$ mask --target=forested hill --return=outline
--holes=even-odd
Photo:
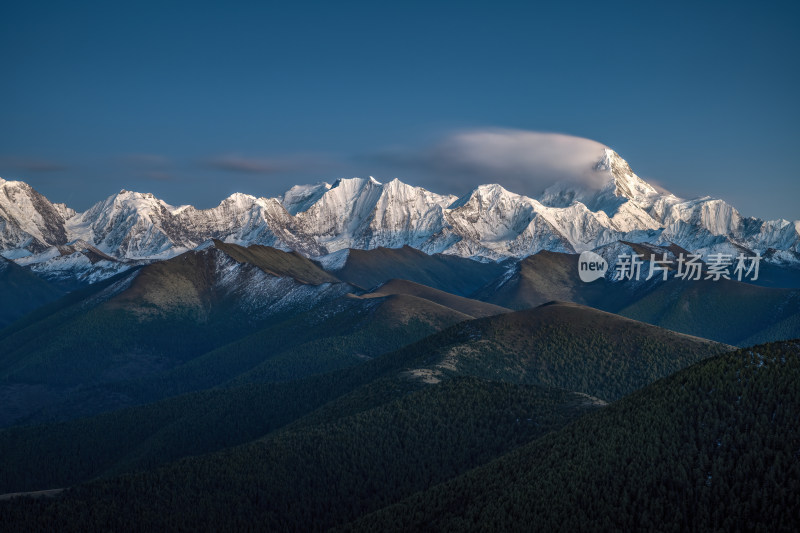
[[[366,517],[345,529],[359,531],[405,531],[417,529],[460,531],[476,530],[613,531],[797,531],[800,527],[800,340],[762,345],[715,357],[656,383],[492,463]]]

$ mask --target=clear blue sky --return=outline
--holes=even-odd
[[[273,197],[292,184],[371,174],[382,180],[394,177],[441,192],[464,193],[481,177],[467,174],[460,182],[437,181],[436,170],[402,160],[420,161],[456,131],[501,128],[562,133],[596,140],[617,150],[644,179],[652,179],[680,196],[712,195],[731,201],[745,216],[800,219],[800,128],[800,17],[794,2],[552,2],[546,7],[537,2],[197,2],[4,2],[0,15],[0,177],[25,180],[52,199],[82,209],[122,188],[152,192],[170,202],[210,207],[234,191]]]

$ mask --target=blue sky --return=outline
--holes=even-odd
[[[796,156],[800,141],[800,15],[791,2],[596,2],[369,2],[79,2],[5,2],[0,19],[0,177],[27,181],[50,198],[81,209],[122,188],[151,192],[171,203],[210,207],[234,191],[274,197],[291,185],[356,175],[395,178],[440,192],[464,193],[482,181],[498,182],[529,195],[550,177],[531,167],[529,184],[525,175],[456,171],[428,162],[462,134],[488,131],[551,132],[591,139],[616,149],[640,175],[683,197],[710,195],[727,199],[745,215],[800,220],[800,175]]]

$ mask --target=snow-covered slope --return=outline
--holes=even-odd
[[[192,251],[187,254],[196,256],[185,260],[196,265],[203,265],[208,272],[206,282],[210,285],[204,289],[213,292],[219,300],[225,299],[250,320],[260,319],[286,311],[298,312],[310,309],[321,302],[333,300],[355,290],[352,286],[343,282],[306,283],[287,275],[277,275],[269,270],[247,262],[240,261],[212,243],[199,250]]]
[[[536,200],[509,192],[499,185],[482,185],[450,206],[446,213],[446,218],[450,227],[448,232],[460,238],[450,246],[440,251],[468,257],[487,257],[493,259],[500,259],[508,257],[524,257],[543,249],[568,252],[573,251],[573,246],[567,237],[548,215],[548,209]]]
[[[298,185],[294,186],[286,192],[280,200],[282,204],[290,214],[295,215],[299,212],[305,211],[308,209],[321,198],[323,194],[331,188],[330,184],[324,182],[313,185]]]
[[[53,204],[26,183],[17,181],[7,181],[0,178],[0,250],[5,251],[4,256],[13,259],[34,252],[40,252],[52,245],[65,244],[68,240],[64,222],[76,213],[62,204]]]
[[[176,214],[177,236],[187,247],[194,248],[208,239],[213,238],[241,245],[258,244],[271,246],[285,250],[295,250],[308,256],[317,256],[323,253],[317,242],[298,229],[296,220],[277,199],[258,198],[237,192],[221,202],[219,206],[205,210],[198,210],[191,206],[184,208]]]
[[[63,246],[79,241],[119,262],[164,259],[192,249],[212,238],[242,245],[263,244],[321,259],[350,248],[367,249],[408,245],[428,253],[443,253],[484,260],[526,257],[541,250],[579,252],[606,246],[621,240],[666,245],[672,243],[703,254],[748,252],[787,251],[792,258],[800,251],[800,221],[767,221],[745,217],[724,201],[707,197],[687,200],[659,191],[638,177],[620,155],[605,148],[581,181],[556,183],[536,199],[516,194],[498,185],[482,185],[461,198],[438,194],[394,180],[383,184],[372,178],[339,179],[335,182],[293,187],[280,198],[269,199],[235,193],[212,209],[199,210],[191,206],[174,207],[149,194],[121,191],[80,214],[49,201],[24,183],[0,181],[0,250],[4,256],[43,270],[64,268],[67,261],[76,268],[88,258],[84,252],[65,253]]]
[[[396,179],[384,185],[371,177],[367,179],[355,178],[338,180],[320,195],[316,202],[295,214],[299,229],[316,240],[329,253],[348,248],[369,249],[379,247],[400,247],[406,244],[419,248],[444,226],[444,213],[447,206],[456,200],[456,196],[442,196],[418,187],[407,185]]]
[[[141,260],[132,260],[120,261],[102,252],[85,241],[79,239],[65,245],[53,246],[39,253],[27,255],[16,260],[19,265],[27,267],[40,277],[62,288],[69,290],[105,279],[145,262]]]
[[[147,193],[145,194],[123,190],[118,193],[95,205],[85,212],[77,215],[67,221],[66,228],[70,237],[91,243],[103,252],[119,258],[164,258],[189,249],[178,235],[175,217],[172,212],[175,208]]]
[[[277,199],[258,198],[236,192],[214,208],[199,210],[191,206],[174,207],[148,194],[123,191],[71,218],[66,225],[69,237],[82,239],[91,243],[105,253],[121,259],[159,259],[171,257],[196,247],[211,237],[238,244],[262,244],[284,249],[292,249],[308,255],[321,255],[321,250],[315,241],[296,228],[295,220]]]

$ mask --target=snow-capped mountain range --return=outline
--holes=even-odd
[[[638,177],[617,153],[605,148],[592,169],[590,183],[601,183],[600,188],[568,182],[556,183],[536,199],[516,194],[498,185],[481,185],[465,196],[441,195],[395,180],[383,184],[371,178],[341,179],[332,184],[295,186],[278,198],[261,198],[237,193],[222,201],[216,208],[200,210],[188,205],[174,207],[148,193],[120,191],[79,214],[65,205],[52,203],[25,183],[0,180],[0,254],[42,272],[62,271],[67,275],[82,275],[100,279],[139,262],[168,258],[195,248],[212,238],[241,245],[260,244],[297,252],[327,262],[347,254],[344,250],[408,245],[428,253],[444,253],[481,260],[496,260],[527,257],[541,250],[579,252],[621,241],[673,244],[705,255],[716,252],[775,253],[785,261],[800,258],[800,221],[768,221],[744,217],[726,202],[708,197],[687,200],[659,191]]]

